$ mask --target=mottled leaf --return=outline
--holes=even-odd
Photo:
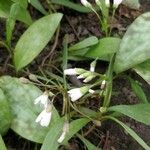
[[[49,130],[50,126],[56,122],[59,118],[59,116],[55,108],[53,110],[52,114],[52,118],[51,123],[49,127],[41,127],[37,122],[36,124],[35,120],[39,114],[44,108],[42,106],[38,105],[34,105],[34,101],[38,96],[42,94],[42,92],[35,86],[31,84],[25,84],[21,83],[19,79],[10,77],[9,76],[5,76],[0,78],[0,86],[3,90],[11,107],[11,110],[13,118],[11,126],[11,129],[21,136],[27,139],[35,142],[42,143],[46,135]]]
[[[12,119],[10,111],[9,103],[8,105],[7,99],[2,90],[0,88],[0,133],[1,135],[5,134],[10,127]]]
[[[123,38],[120,45],[120,49],[117,53],[114,67],[117,74],[118,73],[119,73],[126,70],[131,68],[149,59],[150,59],[150,48],[149,50],[150,44],[150,14],[149,12],[142,15],[135,20],[128,29]]]
[[[100,57],[99,58],[106,56],[105,57],[110,55],[118,51],[119,49],[121,39],[112,37],[105,37],[107,38],[103,38],[99,40],[99,43],[89,49],[87,53],[84,55],[87,57],[96,58]]]
[[[150,103],[146,103],[148,104],[144,104],[128,105],[121,105],[113,106],[108,108],[108,111],[115,111],[125,115],[134,119],[147,125],[150,125]]]
[[[124,4],[129,7],[135,9],[139,9],[140,7],[140,5],[139,0],[124,0],[123,3]]]
[[[134,69],[136,72],[138,74],[146,81],[150,84],[150,59],[146,61],[145,62],[140,64],[135,67],[134,68]]]
[[[24,33],[19,40],[15,48],[14,57],[14,61],[16,69],[19,70],[29,64],[43,49],[50,40],[54,34],[59,24],[62,17],[62,14],[58,13],[56,13],[44,17],[38,20],[31,25]]]

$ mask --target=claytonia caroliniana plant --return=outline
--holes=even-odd
[[[35,99],[34,104],[36,104],[41,103],[44,107],[44,109],[39,115],[36,119],[35,122],[40,123],[41,126],[43,126],[47,127],[49,125],[52,115],[52,106],[53,108],[52,104],[48,98],[48,93],[46,90],[44,93]]]

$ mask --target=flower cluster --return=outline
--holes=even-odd
[[[98,74],[93,71],[95,71],[96,61],[95,59],[90,65],[90,71],[80,68],[73,68],[64,70],[64,74],[67,75],[78,75],[77,78],[80,79],[84,79],[83,82],[86,83],[90,81],[98,75]],[[72,102],[74,102],[80,98],[85,94],[88,92],[92,94],[95,92],[91,89],[91,86],[82,86],[84,87],[72,89],[68,91],[68,93],[70,97]]]
[[[38,104],[38,103],[42,104],[44,108],[43,110],[36,119],[35,122],[40,123],[41,126],[46,127],[50,124],[51,119],[52,115],[52,106],[53,108],[52,101],[51,103],[48,97],[48,93],[47,91],[45,92],[41,95],[35,99],[34,104]]]
[[[121,4],[123,0],[113,0],[113,7],[116,8]],[[86,7],[92,8],[91,7],[93,6],[86,0],[81,0],[81,3]],[[105,5],[108,7],[110,7],[110,0],[105,0]],[[102,7],[100,6],[102,5],[100,0],[95,0],[95,2],[98,6]]]

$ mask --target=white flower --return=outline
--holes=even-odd
[[[108,7],[110,7],[110,0],[105,0],[105,5]]]
[[[49,124],[51,120],[52,112],[52,105],[50,104],[48,104],[47,108],[44,109],[39,115],[36,119],[35,122],[39,123],[37,122],[39,122],[41,126],[43,126],[47,127]]]
[[[72,102],[74,102],[80,98],[87,92],[89,91],[90,87],[88,86],[84,86],[80,88],[71,89],[73,90],[68,91],[68,93],[70,97]]]
[[[64,72],[65,75],[75,75],[85,73],[83,72],[87,71],[81,68],[71,68],[69,69],[65,69]]]
[[[83,94],[80,89],[81,88],[76,88],[74,89],[73,89],[69,91],[68,92],[69,96],[71,97],[71,101],[73,101],[73,102],[79,99],[79,98],[83,96]]]
[[[36,104],[40,103],[44,105],[46,108],[48,101],[48,92],[47,91],[45,92],[34,100],[34,104]]]
[[[69,123],[66,121],[64,124],[63,131],[61,135],[57,141],[58,143],[62,143],[65,138],[65,137],[67,133],[68,131],[69,133]]]
[[[119,5],[120,5],[123,0],[113,0],[113,5],[116,9],[118,6]]]
[[[89,89],[89,93],[93,94],[94,92],[95,94],[95,91],[91,89]]]
[[[92,5],[86,0],[81,0],[81,3],[86,7],[92,7]]]
[[[101,89],[103,90],[105,88],[106,84],[106,80],[103,80],[101,84]]]

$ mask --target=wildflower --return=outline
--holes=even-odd
[[[75,75],[80,74],[85,72],[86,70],[79,68],[71,68],[69,69],[65,69],[64,72],[65,75]]]
[[[90,71],[93,72],[95,71],[96,63],[97,59],[95,59],[90,65]]]
[[[102,90],[105,89],[106,84],[106,80],[103,80],[101,84],[101,88]]]
[[[92,5],[86,0],[81,0],[81,3],[86,7],[92,7]]]
[[[91,75],[84,79],[83,82],[86,83],[92,80],[92,79],[96,77],[96,75],[95,74],[91,74]]]
[[[110,0],[105,0],[105,5],[108,7],[110,7]]]
[[[41,126],[43,126],[47,127],[49,124],[51,120],[52,112],[52,104],[48,104],[46,108],[42,111],[36,119],[36,120],[34,121],[38,123],[39,122]]]
[[[113,7],[116,8],[120,5],[123,0],[113,0]]]
[[[67,120],[64,124],[63,129],[63,131],[61,135],[57,141],[58,143],[62,143],[65,138],[66,135],[69,131],[69,124]]]
[[[35,99],[34,104],[36,104],[40,103],[44,105],[46,108],[48,101],[48,92],[46,90],[44,93]]]
[[[80,88],[71,89],[73,90],[68,91],[69,96],[71,97],[71,101],[74,102],[80,98],[87,92],[90,90],[91,93],[90,87],[88,86],[84,86]],[[93,94],[93,91],[92,92]]]

